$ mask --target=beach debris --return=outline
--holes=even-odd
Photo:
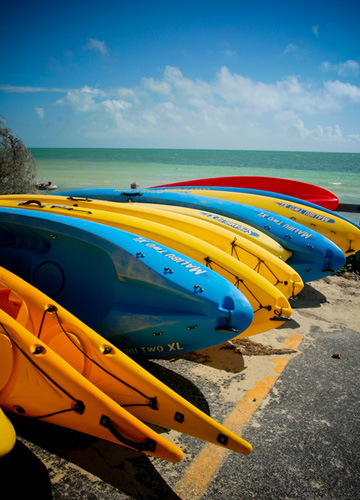
[[[333,353],[332,356],[332,358],[337,359],[342,359],[342,356],[338,353]]]
[[[289,354],[297,352],[296,350],[288,348],[275,348],[270,345],[264,345],[260,343],[255,342],[247,338],[241,339],[234,339],[227,342],[222,346],[222,349],[226,349],[233,350],[238,353],[242,355],[253,356],[257,356],[276,355]]]

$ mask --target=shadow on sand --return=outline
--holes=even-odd
[[[309,284],[305,284],[303,289],[300,294],[295,297],[291,299],[290,304],[293,309],[301,309],[308,308],[321,307],[321,304],[327,302],[326,296],[314,288]]]

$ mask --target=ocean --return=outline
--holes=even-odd
[[[234,175],[255,175],[287,178],[310,183],[326,188],[338,196],[341,203],[360,205],[360,153],[324,153],[302,152],[260,151],[155,149],[127,149],[35,148],[30,150],[36,162],[39,181],[46,182],[50,181],[58,186],[58,191],[63,190],[87,188],[119,188],[129,189],[132,183],[136,182],[142,188],[167,183],[198,178]],[[359,214],[353,214],[350,218],[358,222]]]

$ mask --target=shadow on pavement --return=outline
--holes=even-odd
[[[50,478],[47,469],[42,461],[29,449],[20,441],[17,438],[14,448],[6,455],[0,459],[0,475],[2,487],[1,497],[3,500],[19,498],[36,498],[36,500],[45,500],[52,499],[52,492]]]
[[[79,488],[84,488],[84,474],[89,473],[103,482],[136,499],[157,499],[162,497],[171,500],[178,500],[178,497],[159,474],[148,457],[128,448],[87,435],[54,425],[9,414],[18,436],[40,448],[49,452],[55,456],[51,468],[57,468],[62,471],[63,480],[58,483],[54,481],[53,489],[56,493],[55,498],[67,498],[66,494],[62,496],[61,491],[64,487],[64,483],[71,484],[71,489],[76,490],[76,480],[79,484]],[[5,474],[3,484],[8,481],[7,477],[13,477],[12,484],[16,484],[16,497],[14,488],[10,498],[28,498],[33,491],[36,500],[51,499],[51,486],[48,471],[40,459],[22,443],[18,440],[13,451],[1,460],[1,475]],[[101,490],[101,485],[93,479],[88,483],[89,491],[85,492],[87,498],[91,498],[91,487]],[[83,475],[67,464],[75,465],[83,470]],[[65,465],[58,466],[62,458],[66,461]],[[82,494],[78,498],[85,498]]]

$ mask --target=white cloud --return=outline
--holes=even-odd
[[[100,109],[113,112],[124,111],[130,113],[152,109],[162,104],[162,109],[175,109],[195,113],[201,113],[225,109],[230,112],[261,116],[277,113],[284,116],[291,113],[312,115],[335,112],[347,105],[360,103],[360,87],[339,80],[327,81],[321,86],[305,84],[296,76],[291,76],[272,83],[257,81],[236,73],[232,73],[226,66],[222,67],[212,82],[196,79],[186,78],[177,67],[167,66],[160,79],[144,78],[137,87],[104,90],[87,86],[77,89],[67,89],[0,85],[0,91],[17,93],[60,92],[66,94],[55,102],[56,104],[66,106],[76,113],[97,111]]]
[[[58,88],[33,87],[29,86],[18,86],[2,84],[1,86],[0,84],[0,91],[2,91],[8,93],[27,93],[48,92],[58,92],[62,93],[67,91],[66,89]]]
[[[126,101],[122,100],[106,99],[100,103],[101,107],[107,111],[111,113],[118,113],[124,110],[128,109],[132,107],[132,104]]]
[[[108,47],[107,47],[105,42],[92,38],[88,38],[85,47],[85,49],[90,50],[92,50],[101,54],[101,55],[105,55],[109,53]]]
[[[346,139],[338,125],[323,126],[314,124],[316,117],[325,116],[343,109],[348,103],[360,103],[360,87],[337,81],[328,81],[323,86],[305,85],[296,75],[271,83],[255,81],[240,74],[233,73],[226,67],[221,68],[212,82],[185,77],[178,67],[166,66],[160,79],[146,78],[142,79],[139,86],[129,89],[121,88],[105,91],[85,86],[81,89],[70,90],[57,104],[66,106],[77,114],[86,113],[93,117],[93,121],[89,120],[83,125],[83,133],[88,136],[109,139],[119,137],[142,141],[169,141],[171,145],[191,144],[189,146],[239,147],[240,137],[244,147],[256,147],[256,141],[264,142],[264,136],[272,139],[267,147],[271,147],[275,140],[281,141],[290,130],[296,131],[296,137],[304,141],[318,141],[322,144],[345,143]],[[313,122],[312,127],[305,127],[306,116]]]
[[[158,120],[158,116],[157,115],[154,111],[150,110],[144,110],[141,115],[143,120],[147,121],[148,123],[152,125],[156,125]]]
[[[338,124],[332,126],[328,126],[324,127],[320,125],[318,125],[311,129],[306,128],[302,120],[299,119],[294,122],[293,127],[298,133],[302,139],[307,139],[311,138],[314,139],[318,139],[327,141],[329,140],[339,142],[343,142],[344,138],[343,133]]]
[[[331,79],[323,84],[306,83],[297,76],[290,76],[270,83],[252,79],[231,71],[224,65],[211,80],[187,78],[178,67],[167,66],[159,77],[144,78],[136,85],[130,88],[123,87],[103,89],[86,86],[76,89],[50,89],[35,87],[0,86],[2,92],[61,92],[65,94],[53,102],[58,106],[51,111],[61,115],[61,109],[66,108],[70,111],[66,120],[78,135],[94,144],[130,144],[141,147],[169,147],[260,148],[281,148],[281,144],[290,144],[290,140],[294,140],[292,148],[298,147],[301,140],[311,149],[316,151],[316,140],[323,149],[333,150],[334,145],[356,144],[359,151],[358,128],[342,133],[343,123],[339,121],[339,112],[345,113],[347,106],[354,115],[354,107],[360,104],[360,86]],[[39,117],[46,115],[41,102],[37,102],[36,111]]]
[[[42,119],[45,117],[45,112],[44,108],[40,107],[35,107],[36,114]]]
[[[276,85],[270,84],[265,84],[261,82],[255,82],[249,78],[236,74],[232,74],[227,67],[223,67],[219,72],[213,90],[220,97],[228,104],[236,104],[247,108],[251,107],[256,112],[265,112],[274,110],[279,107],[279,93],[276,88]]]
[[[336,98],[348,100],[353,103],[360,103],[360,88],[352,84],[342,82],[338,81],[329,81],[324,83],[324,86],[327,91]]]
[[[274,83],[269,83],[257,82],[243,76],[232,73],[225,67],[220,70],[218,76],[218,80],[215,85],[217,93],[229,104],[236,104],[247,110],[257,114],[274,113],[292,110],[308,114],[314,114],[338,110],[339,108],[339,100],[330,87],[329,89],[306,86],[296,77],[292,76]]]
[[[317,37],[319,37],[319,26],[317,25],[313,25],[315,26],[312,26],[311,30],[313,34]]]
[[[166,82],[163,81],[161,82],[156,81],[154,78],[143,78],[143,81],[145,88],[152,92],[158,93],[164,95],[168,95],[171,93],[171,89],[170,85]]]
[[[164,79],[172,88],[173,93],[175,94],[175,98],[190,98],[211,99],[212,93],[211,85],[204,81],[198,80],[194,80],[184,77],[181,71],[176,67],[170,66],[166,66],[164,73]]]
[[[360,65],[358,61],[352,60],[348,60],[337,64],[332,64],[326,61],[322,63],[321,67],[323,71],[336,73],[340,76],[358,76],[360,69]]]
[[[296,52],[298,48],[298,46],[292,43],[289,43],[286,47],[283,53],[286,54],[288,54]]]
[[[76,113],[89,112],[96,110],[98,106],[98,100],[105,97],[106,93],[97,89],[95,89],[85,86],[82,89],[69,90],[63,98],[57,100],[55,104],[68,106],[72,111]]]

